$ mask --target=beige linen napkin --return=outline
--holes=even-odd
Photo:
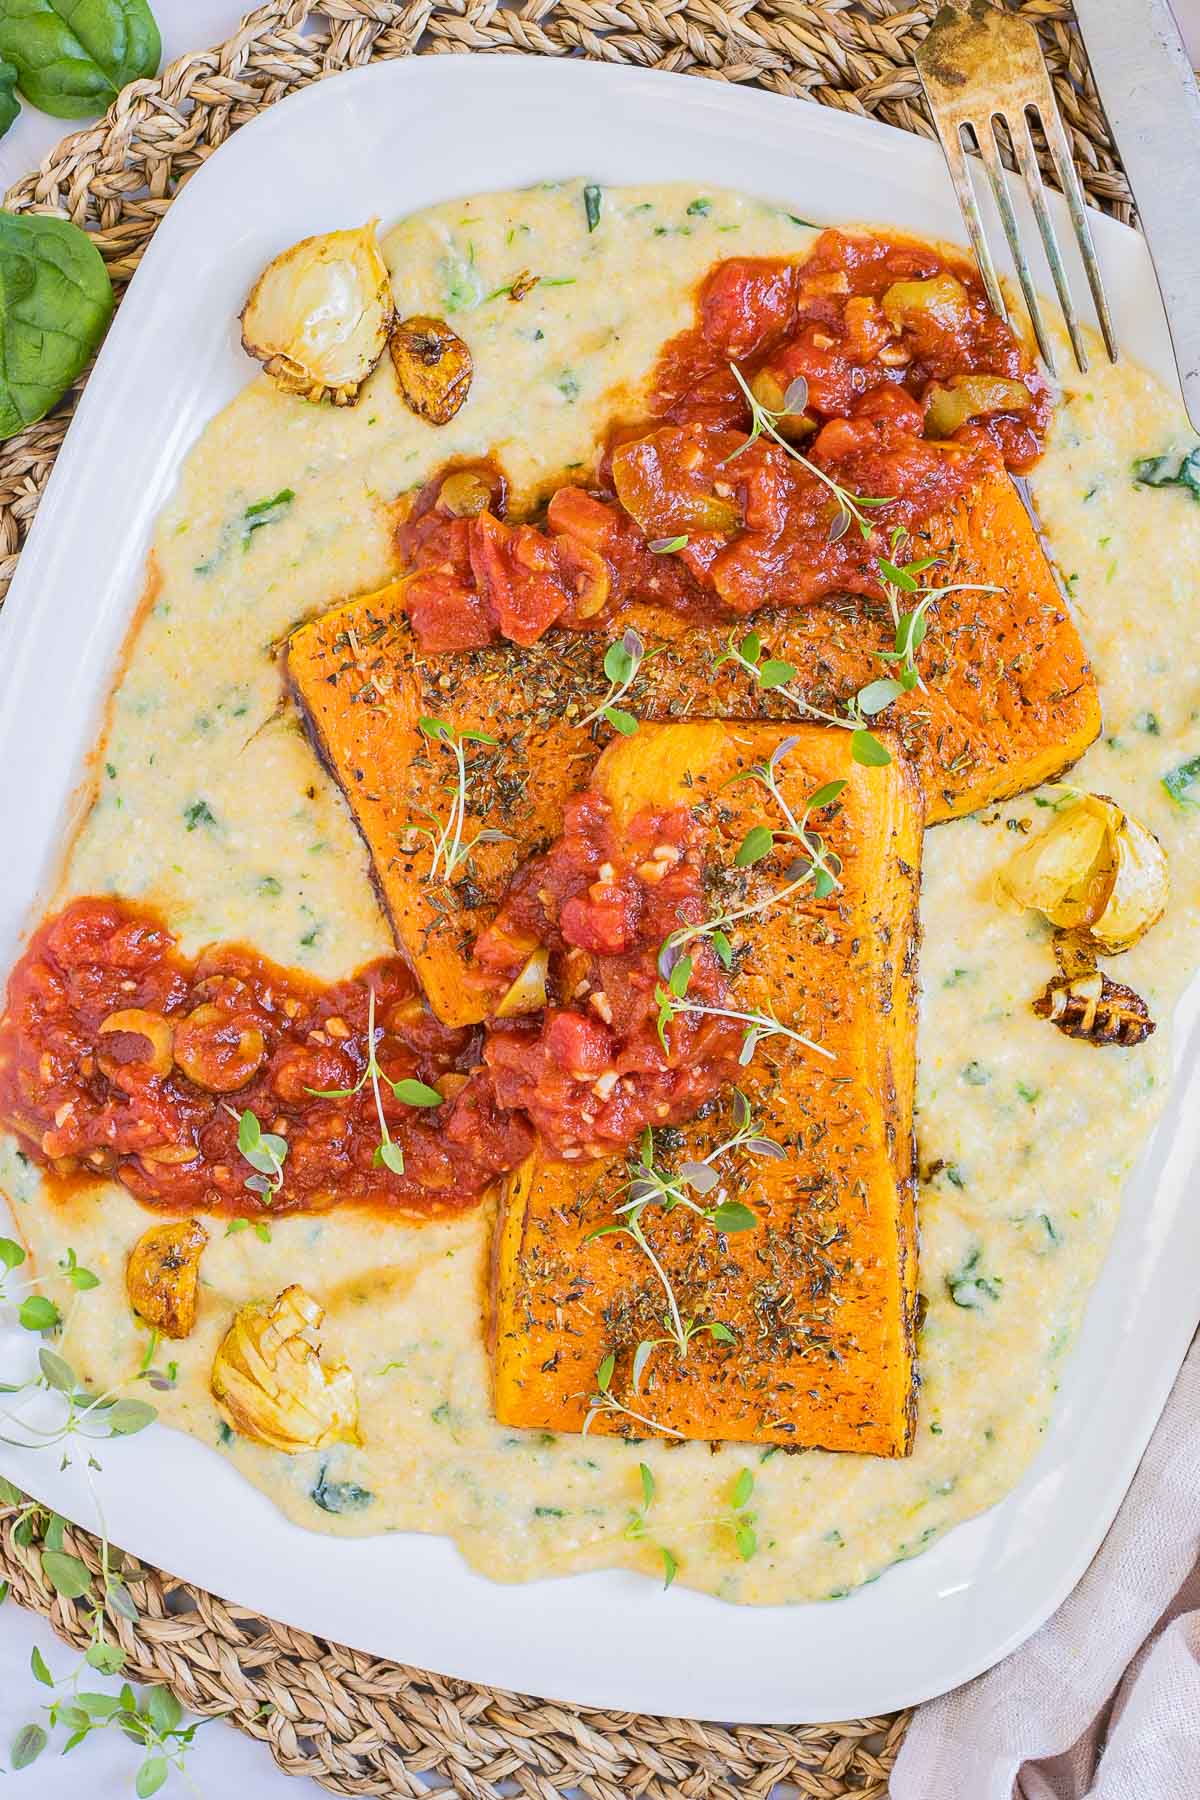
[[[890,1789],[892,1800],[1129,1800],[1200,1800],[1200,1344],[1197,1337],[1118,1516],[1085,1576],[1062,1607],[1032,1639],[986,1675],[920,1708],[895,1766]]]

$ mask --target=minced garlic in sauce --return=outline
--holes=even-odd
[[[1060,1366],[1112,1231],[1122,1181],[1164,1099],[1171,1009],[1199,955],[1200,815],[1171,801],[1160,778],[1200,752],[1200,507],[1187,492],[1136,487],[1132,463],[1187,443],[1183,412],[1148,375],[1097,361],[1093,375],[1071,380],[1032,490],[1101,681],[1106,731],[1071,780],[1113,796],[1162,837],[1171,857],[1172,901],[1165,919],[1112,970],[1144,996],[1161,1029],[1139,1049],[1095,1051],[1034,1018],[1029,1003],[1053,971],[1046,927],[993,905],[990,877],[1050,796],[1029,796],[926,835],[918,1126],[922,1187],[921,1289],[927,1298],[917,1450],[908,1461],[543,1435],[505,1430],[492,1420],[481,1319],[491,1212],[421,1227],[348,1212],[228,1231],[214,1222],[194,1334],[156,1352],[179,1363],[178,1388],[153,1396],[163,1419],[208,1441],[302,1525],[336,1532],[443,1531],[489,1576],[513,1580],[615,1563],[662,1574],[658,1545],[673,1552],[681,1581],[740,1603],[837,1598],[999,1498],[1015,1483],[1048,1426]],[[580,182],[448,203],[401,223],[386,241],[400,312],[443,315],[470,344],[476,371],[469,401],[448,426],[434,430],[403,408],[386,357],[355,408],[312,407],[254,379],[194,447],[155,540],[160,583],[115,695],[94,805],[71,855],[58,898],[112,891],[159,907],[190,953],[218,938],[247,940],[273,959],[337,978],[391,947],[350,817],[281,699],[273,645],[297,619],[384,581],[392,568],[384,505],[450,457],[497,453],[520,495],[592,466],[599,430],[615,411],[633,411],[661,343],[690,320],[693,284],[722,256],[803,252],[813,232],[785,211],[734,195],[668,186],[605,192],[599,225],[589,233]],[[326,1306],[325,1340],[356,1371],[365,1446],[287,1457],[232,1437],[207,1391],[213,1353],[236,1305],[299,1281]],[[84,1380],[103,1386],[137,1370],[148,1341],[124,1299],[125,1257],[152,1217],[116,1185],[49,1205],[34,1167],[0,1140],[0,1181],[43,1273],[70,1245],[103,1284],[75,1307],[64,1350]],[[758,1549],[743,1562],[730,1523],[735,1481],[752,1468]],[[626,1535],[641,1500],[640,1461],[656,1476],[644,1537]],[[503,290],[527,269],[543,279],[518,305]]]

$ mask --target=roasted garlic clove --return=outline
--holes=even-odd
[[[298,1285],[291,1285],[272,1302],[253,1302],[240,1309],[216,1354],[211,1375],[211,1391],[226,1419],[240,1434],[290,1455],[341,1441],[358,1443],[358,1404],[353,1375],[345,1363],[322,1360],[317,1332],[325,1310]]]
[[[1038,1017],[1047,1018],[1069,1037],[1088,1041],[1098,1047],[1117,1045],[1129,1047],[1142,1043],[1156,1028],[1144,1001],[1126,984],[1114,981],[1097,969],[1073,978],[1062,976],[1054,977],[1032,1004]]]
[[[549,953],[545,947],[539,947],[530,956],[496,1007],[495,1018],[504,1019],[540,1011],[546,1007],[546,982]]]
[[[400,392],[410,410],[435,425],[444,425],[452,419],[468,397],[473,374],[473,363],[469,347],[442,319],[418,315],[397,323],[388,342]]]
[[[270,262],[253,288],[241,315],[243,347],[263,365],[279,389],[311,401],[332,400],[335,405],[353,404],[364,381],[381,359],[395,315],[389,272],[377,246],[374,219],[363,227],[304,239]]]
[[[996,902],[1015,912],[1031,907],[1102,954],[1113,955],[1132,947],[1162,915],[1168,900],[1169,884],[1167,858],[1156,837],[1104,795],[1080,794],[1039,834],[1014,855],[994,879]]]
[[[195,1323],[200,1258],[209,1238],[203,1223],[191,1217],[154,1226],[139,1238],[129,1256],[126,1272],[127,1292],[132,1309],[148,1324],[170,1338],[186,1338]]]

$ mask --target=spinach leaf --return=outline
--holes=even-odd
[[[1001,1277],[988,1277],[981,1270],[982,1249],[977,1244],[967,1256],[959,1270],[946,1276],[946,1285],[954,1304],[965,1309],[981,1309],[985,1300],[996,1301],[1000,1298]]]
[[[323,1465],[309,1494],[318,1507],[332,1514],[341,1514],[363,1510],[373,1502],[374,1496],[370,1491],[353,1482],[327,1482],[327,1468]]]
[[[1170,455],[1141,459],[1133,464],[1135,484],[1157,488],[1177,486],[1189,492],[1194,500],[1200,503],[1200,445],[1177,458]]]
[[[1200,781],[1200,756],[1196,756],[1173,769],[1162,777],[1162,784],[1173,801],[1181,806],[1190,807],[1197,805],[1197,798],[1191,791]]]
[[[41,214],[0,212],[0,439],[8,438],[45,415],[83,371],[108,325],[113,305],[111,284],[101,256],[84,232],[68,221]]]
[[[156,73],[161,55],[161,36],[146,0],[0,0],[0,54],[17,65],[19,89],[34,106],[56,117],[71,119],[93,116],[106,110],[126,82]]]
[[[14,89],[18,74],[16,67],[8,61],[0,61],[0,138],[4,135],[14,122],[20,112],[20,106],[15,94]]]

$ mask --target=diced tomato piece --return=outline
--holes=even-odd
[[[794,323],[796,299],[796,267],[792,263],[762,259],[732,259],[717,266],[702,284],[699,306],[701,325],[706,341],[730,360],[737,361],[758,355],[785,336]]]

